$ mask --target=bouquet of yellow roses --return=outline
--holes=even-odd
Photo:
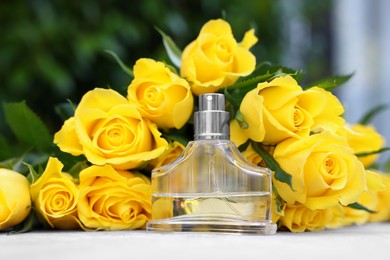
[[[33,113],[23,104],[4,104],[5,114],[9,124],[17,136],[49,151],[33,158],[26,164],[29,170],[24,176],[16,172],[21,161],[10,160],[2,163],[4,169],[0,169],[0,229],[12,229],[25,231],[40,225],[55,229],[114,230],[144,228],[151,215],[151,197],[150,170],[174,161],[192,138],[192,117],[198,94],[220,92],[226,94],[226,109],[231,115],[231,138],[249,161],[257,165],[269,167],[273,172],[273,220],[279,228],[297,232],[320,230],[373,221],[385,221],[390,219],[390,175],[371,169],[380,152],[387,150],[382,136],[371,126],[366,124],[348,125],[343,118],[344,107],[331,90],[346,81],[350,76],[329,78],[306,88],[299,86],[300,72],[263,62],[259,63],[249,49],[258,42],[253,29],[246,32],[241,42],[237,42],[228,23],[221,19],[208,21],[202,28],[197,38],[181,51],[169,36],[159,30],[172,65],[147,58],[140,58],[130,70],[113,54],[121,66],[132,77],[126,96],[112,89],[96,88],[86,93],[54,136],[54,142]],[[21,129],[15,120],[30,114],[27,126]],[[35,129],[33,141],[22,130],[26,129]],[[53,143],[61,150],[50,147]],[[34,167],[43,163],[46,167]],[[22,227],[16,225],[24,220]]]

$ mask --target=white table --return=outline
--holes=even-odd
[[[151,233],[144,231],[89,232],[77,231],[37,231],[16,235],[8,235],[0,232],[0,260],[42,260],[51,259],[56,260],[83,259],[87,260],[142,259],[198,259],[205,260],[222,259],[226,260],[231,259],[245,260],[250,259],[316,259],[325,259],[329,260],[344,259],[352,260],[363,259],[390,259],[390,223],[376,223],[319,232],[293,233],[279,231],[276,235],[266,236],[187,233]]]

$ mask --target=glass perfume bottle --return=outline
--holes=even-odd
[[[194,141],[190,142],[179,157],[171,163],[152,171],[152,220],[147,223],[147,230],[161,232],[216,232],[262,234],[274,234],[277,226],[272,222],[271,211],[272,187],[270,170],[250,163],[243,157],[233,142],[230,142],[229,113],[225,111],[225,98],[223,94],[212,93],[199,96],[199,109],[194,115]]]

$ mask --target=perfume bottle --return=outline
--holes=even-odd
[[[223,94],[212,93],[199,96],[199,109],[194,115],[194,141],[189,142],[187,146],[179,157],[171,163],[152,171],[152,220],[147,223],[147,230],[161,232],[214,232],[260,234],[274,234],[277,226],[272,222],[271,211],[272,187],[270,170],[250,163],[243,157],[233,142],[230,142],[229,113],[225,111],[225,98]]]

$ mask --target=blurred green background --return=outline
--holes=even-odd
[[[291,17],[298,17],[305,26],[307,39],[299,39],[301,43],[306,41],[310,43],[299,55],[299,62],[290,59],[288,65],[305,71],[304,81],[314,81],[330,75],[330,54],[331,42],[329,31],[329,19],[330,1],[317,1],[301,0],[299,6],[290,5],[286,7],[286,1],[268,0],[221,0],[183,1],[179,0],[101,1],[92,0],[74,1],[48,0],[27,0],[23,1],[0,1],[0,102],[25,101],[41,118],[53,133],[59,130],[63,120],[54,112],[55,105],[68,99],[77,103],[85,92],[96,87],[110,87],[124,93],[131,80],[104,50],[114,51],[130,68],[141,56],[169,62],[164,50],[160,35],[153,27],[157,26],[173,38],[181,50],[197,36],[202,25],[210,19],[224,17],[231,25],[237,41],[241,41],[244,34],[251,27],[255,28],[259,41],[252,50],[258,58],[258,62],[265,61],[281,64],[286,60],[286,50],[290,44],[285,28],[289,26]],[[4,123],[4,117],[0,113],[0,131],[4,138],[9,132]]]

